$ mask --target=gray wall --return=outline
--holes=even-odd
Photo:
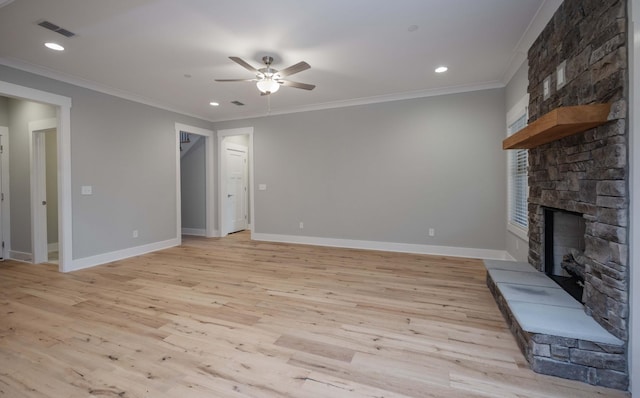
[[[505,101],[506,105],[505,110],[505,116],[511,108],[515,106],[518,101],[528,93],[528,63],[526,60],[507,85],[505,89]],[[507,230],[506,241],[506,251],[519,261],[528,261],[528,250],[529,252],[528,240],[525,240]],[[506,150],[505,153],[505,162],[507,162],[506,157]]]
[[[498,89],[443,96],[220,123],[215,124],[215,129],[255,126],[254,140],[256,232],[280,234],[481,248],[503,250],[505,245],[506,169],[500,143],[505,136],[504,90]],[[72,98],[71,119],[74,259],[175,238],[175,171],[175,122],[211,129],[211,123],[103,94],[0,65],[2,80]],[[80,196],[81,185],[93,185],[93,196]],[[268,183],[268,191],[257,191],[257,183]],[[428,237],[428,228],[436,228],[436,237]],[[133,229],[139,229],[140,238],[132,239]],[[306,223],[303,231],[297,227],[300,221]]]
[[[525,61],[511,79],[505,88],[505,114],[514,106],[515,106],[520,99],[527,94],[529,81],[528,80],[528,62],[526,59]]]
[[[47,239],[48,243],[58,243],[58,200],[57,177],[57,133],[55,129],[45,133],[46,165],[46,183],[47,217]]]
[[[504,89],[482,91],[361,106],[217,123],[216,129],[254,126],[255,198],[255,232],[265,233],[494,249],[503,250],[505,245],[506,169],[501,143],[505,132]],[[428,228],[436,228],[436,237],[428,237]],[[257,184],[267,184],[267,191],[257,191]],[[299,221],[304,221],[304,230],[299,229]]]
[[[54,107],[33,102],[14,99],[8,99],[9,123],[9,137],[10,142],[9,151],[10,188],[11,238],[11,250],[26,253],[32,253],[31,240],[31,213],[30,164],[29,132],[28,127],[29,122],[57,117]]]
[[[175,122],[182,123],[210,129],[212,123],[107,95],[4,66],[0,66],[1,79],[8,82],[72,98],[71,119],[71,155],[73,242],[73,258],[77,259],[176,238],[176,195]],[[93,196],[80,196],[81,185],[92,185]],[[139,239],[132,238],[133,229],[139,230]],[[12,167],[17,157],[12,156]]]
[[[206,224],[205,178],[205,144],[206,140],[196,135],[192,135],[192,141],[198,139],[181,158],[181,198],[182,220],[182,228],[201,229],[205,230]]]

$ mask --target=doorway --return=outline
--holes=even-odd
[[[218,210],[219,218],[218,222],[221,238],[231,233],[246,229],[254,230],[255,226],[253,179],[253,127],[243,128],[221,130],[217,131],[218,139],[218,179],[219,183]]]
[[[200,215],[204,220],[204,230],[184,229],[187,234],[203,235],[207,237],[213,237],[217,235],[215,230],[214,183],[213,179],[214,173],[214,164],[213,160],[214,146],[214,133],[213,131],[178,123],[175,124],[176,140],[176,206],[176,221],[177,228],[176,235],[180,243],[183,232],[182,223],[182,193],[181,189],[182,185],[181,148],[181,138],[186,134],[198,136],[200,140],[204,140],[203,148],[204,150],[204,178],[199,181],[204,184],[204,214]]]
[[[57,152],[58,162],[57,168],[58,172],[58,189],[59,243],[59,271],[65,272],[74,270],[72,255],[72,226],[71,215],[72,211],[71,204],[71,150],[70,111],[72,103],[70,98],[6,82],[0,80],[0,95],[4,96],[47,104],[56,107],[58,142]]]
[[[31,232],[33,256],[33,263],[38,264],[47,262],[58,263],[58,173],[57,166],[58,162],[57,155],[57,118],[29,122],[31,169]]]

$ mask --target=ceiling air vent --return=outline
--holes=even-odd
[[[235,100],[236,101],[232,101],[231,103],[238,106],[244,106],[245,104],[239,101]]]
[[[37,24],[42,27],[62,35],[69,38],[75,36],[75,33],[60,27],[57,25],[45,20],[42,21]]]

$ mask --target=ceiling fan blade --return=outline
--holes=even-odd
[[[282,77],[288,76],[306,70],[310,68],[309,64],[303,61],[301,61],[301,62],[279,71],[278,74]]]
[[[254,82],[259,80],[257,79],[214,79],[214,81],[219,82]]]
[[[230,59],[243,67],[249,71],[256,74],[260,73],[257,69],[252,66],[245,61],[238,57],[235,57],[231,56]]]
[[[281,85],[291,87],[303,89],[308,90],[312,90],[316,87],[315,85],[297,82],[290,81],[286,80],[281,80],[283,81],[278,81]]]

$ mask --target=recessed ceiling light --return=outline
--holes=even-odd
[[[441,66],[435,69],[436,74],[437,73],[443,73],[447,71],[448,69],[449,68],[445,66]]]
[[[48,48],[57,51],[64,51],[64,47],[56,43],[50,42],[48,42],[44,45]]]
[[[215,107],[219,106],[219,103],[217,102],[210,102],[210,105]]]

